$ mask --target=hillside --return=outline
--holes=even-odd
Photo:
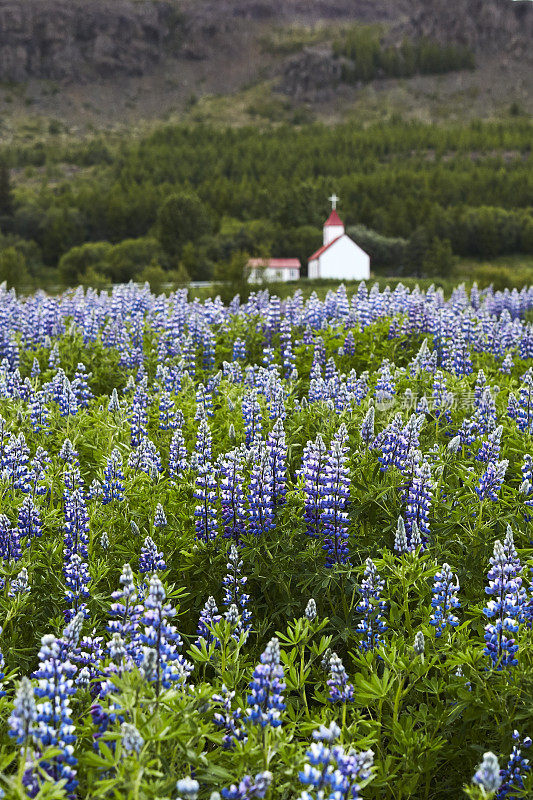
[[[70,128],[105,127],[167,117],[230,122],[293,120],[319,118],[334,121],[354,113],[372,119],[386,113],[400,113],[425,119],[497,116],[506,113],[512,103],[518,111],[533,112],[533,73],[531,62],[533,31],[533,3],[523,0],[458,0],[451,5],[442,0],[393,2],[389,0],[187,0],[113,0],[0,0],[0,110],[4,138],[27,117],[53,117]],[[379,75],[368,81],[345,81],[346,59],[335,52],[352,30],[377,24],[387,47],[398,50],[405,39],[416,42],[426,38],[442,47],[458,45],[471,52],[477,68],[452,70],[445,74]]]

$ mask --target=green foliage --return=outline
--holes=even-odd
[[[343,65],[343,80],[350,82],[366,82],[383,77],[411,77],[416,74],[436,74],[465,69],[475,68],[474,53],[466,47],[458,45],[445,45],[423,38],[413,41],[406,39],[399,46],[385,45],[380,26],[356,26],[335,42],[334,47],[335,54],[347,60]]]
[[[357,243],[361,247],[370,255],[372,268],[385,268],[392,269],[395,274],[401,274],[405,259],[407,241],[400,237],[388,237],[380,234],[361,225],[353,225],[348,228],[347,232]]]
[[[162,248],[169,257],[178,258],[182,253],[185,243],[198,241],[202,236],[210,231],[212,224],[208,210],[197,195],[192,192],[181,192],[170,195],[159,208],[157,216],[157,235]]]
[[[23,254],[12,246],[0,251],[0,284],[5,281],[8,288],[24,286],[28,279],[28,274],[26,266],[26,262]]]

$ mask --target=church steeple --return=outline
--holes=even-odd
[[[345,233],[345,229],[344,224],[337,213],[336,206],[339,199],[334,193],[329,199],[332,205],[332,210],[330,215],[324,225],[323,232],[323,244],[327,245],[334,240]]]

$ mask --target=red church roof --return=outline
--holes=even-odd
[[[253,268],[257,267],[277,269],[300,269],[301,265],[300,260],[296,258],[271,258],[267,259],[253,258],[248,261],[248,266]]]
[[[332,210],[332,211],[327,221],[325,222],[324,227],[329,226],[344,226],[344,224],[337,213],[336,210]]]
[[[326,245],[324,245],[309,257],[309,261],[314,260],[319,257],[328,249],[340,239],[344,234],[341,234]]]

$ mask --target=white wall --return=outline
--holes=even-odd
[[[323,244],[326,245],[335,239],[336,239],[345,233],[344,225],[324,225],[323,230]]]
[[[367,280],[370,276],[370,257],[358,245],[345,235],[335,243],[319,257],[319,278],[331,278],[341,280]]]

